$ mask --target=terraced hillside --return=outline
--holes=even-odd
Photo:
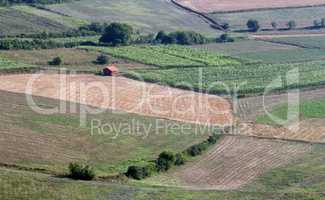
[[[211,35],[215,35],[217,32],[208,25],[201,19],[195,15],[193,15],[175,6],[168,1],[164,0],[154,0],[156,1],[148,0],[128,0],[124,1],[116,0],[99,0],[95,1],[91,0],[83,0],[70,3],[46,6],[50,9],[54,11],[66,14],[73,17],[90,21],[111,22],[115,22],[115,21],[128,23],[134,26],[142,32],[157,32],[160,30],[170,31],[181,30],[188,30],[197,31]]]

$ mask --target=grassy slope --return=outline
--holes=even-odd
[[[29,167],[35,167],[47,169],[60,173],[65,172],[69,163],[73,161],[78,161],[91,163],[99,174],[107,174],[119,172],[123,172],[128,165],[143,162],[156,157],[159,153],[165,149],[180,151],[193,144],[206,138],[206,134],[196,134],[195,126],[191,126],[184,131],[187,135],[182,134],[179,128],[173,129],[173,125],[181,125],[181,123],[165,120],[158,121],[154,118],[145,117],[133,114],[122,114],[107,112],[101,114],[88,116],[88,124],[86,128],[79,127],[79,114],[63,114],[43,115],[35,113],[31,109],[26,103],[26,99],[24,95],[1,92],[0,98],[0,132],[2,151],[1,162],[7,162]],[[92,136],[91,133],[91,120],[101,120],[102,124],[107,124],[112,129],[106,128],[107,133],[101,136],[95,128]],[[57,106],[59,102],[53,100],[42,98],[36,98],[37,105],[42,105],[46,108],[52,108]],[[15,151],[9,150],[15,145]],[[198,133],[206,133],[206,131],[198,131]]]
[[[46,17],[34,15],[29,13],[18,10],[14,8],[8,8],[0,7],[0,35],[9,35],[26,34],[44,32],[42,31],[51,32],[57,32],[66,31],[71,28],[65,25],[58,22],[59,21],[52,20]]]
[[[0,70],[16,69],[19,68],[26,68],[35,67],[32,65],[28,64],[24,64],[20,62],[8,59],[4,57],[0,56]]]
[[[116,21],[125,22],[135,26],[142,32],[157,32],[160,30],[172,31],[179,30],[193,30],[215,36],[216,31],[210,28],[203,20],[180,9],[175,7],[167,1],[163,0],[128,0],[124,1],[116,0],[100,0],[96,1],[90,0],[83,0],[72,3],[57,5],[53,5],[47,6],[51,9],[74,17],[91,21],[112,22]]]
[[[325,118],[325,100],[316,100],[312,101],[308,101],[302,102],[299,106],[300,114],[300,118],[302,119],[315,118]],[[271,113],[274,116],[276,116],[282,119],[286,120],[287,118],[288,105],[280,105],[272,110]],[[272,124],[274,123],[267,115],[257,116],[256,122],[259,123]]]
[[[26,6],[15,6],[14,9],[33,15],[46,18],[53,21],[61,24],[67,27],[72,28],[77,28],[81,26],[89,23],[88,21],[75,18],[67,16],[65,16],[54,13],[44,10],[38,9],[34,7]]]
[[[258,20],[262,28],[271,28],[271,22],[274,21],[278,23],[278,28],[286,28],[286,23],[290,20],[295,20],[297,24],[297,27],[304,27],[313,25],[313,20],[319,20],[325,17],[325,7],[315,7],[311,8],[307,8],[287,9],[282,9],[261,11],[243,12],[238,13],[220,14],[211,14],[212,17],[220,21],[227,22],[230,24],[231,28],[236,29],[246,29],[246,24],[249,19],[254,19]]]
[[[325,145],[313,145],[312,152],[300,159],[284,167],[275,169],[262,176],[252,184],[238,191],[194,191],[171,188],[152,187],[148,185],[139,184],[135,182],[128,184],[119,185],[117,184],[74,181],[66,179],[59,179],[42,175],[3,169],[0,168],[0,183],[2,190],[0,190],[0,196],[2,200],[21,199],[40,199],[44,200],[51,199],[80,199],[84,200],[107,199],[117,200],[121,199],[125,200],[138,199],[144,200],[149,199],[173,200],[174,199],[205,199],[210,200],[235,199],[257,199],[288,200],[294,199],[298,200],[313,199],[324,199],[323,192],[325,176],[325,158],[323,153],[325,150]]]

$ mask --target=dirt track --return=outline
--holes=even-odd
[[[224,125],[232,123],[232,116],[231,105],[224,99],[220,97],[212,95],[206,95],[193,92],[136,81],[130,79],[119,77],[105,77],[90,75],[68,75],[48,74],[41,74],[35,75],[29,74],[21,75],[11,75],[1,76],[0,90],[2,90],[19,93],[27,93],[39,96],[73,102],[108,109],[152,116],[180,121],[202,124],[207,124]],[[35,77],[31,91],[26,91],[27,82]]]
[[[235,11],[252,10],[256,9],[279,8],[295,7],[310,6],[320,5],[325,4],[325,0],[294,0],[296,1],[290,0],[258,0],[260,1],[252,0],[197,0],[177,0],[177,2],[187,7],[197,11],[206,13],[211,12],[216,12]]]
[[[207,153],[194,162],[189,163],[166,175],[168,177],[158,177],[162,180],[173,180],[176,185],[192,189],[203,190],[231,190],[238,189],[253,181],[257,177],[271,169],[284,165],[295,159],[300,157],[311,150],[311,145],[307,144],[274,140],[250,138],[249,137],[227,136],[212,149]]]

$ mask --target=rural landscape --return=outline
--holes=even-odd
[[[325,200],[325,0],[164,0],[0,0],[0,200],[204,200]]]

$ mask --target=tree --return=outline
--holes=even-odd
[[[225,33],[226,34],[222,34],[218,39],[217,37],[216,42],[219,42],[223,43],[228,42],[234,42],[234,38],[230,37],[229,34]]]
[[[278,26],[276,22],[272,22],[271,25],[274,30],[278,30],[277,29]]]
[[[72,178],[78,180],[90,180],[94,179],[95,175],[94,171],[90,166],[86,165],[81,165],[77,163],[70,163],[69,168],[70,175],[69,173],[70,178]]]
[[[222,28],[227,31],[230,27],[229,23],[224,23],[223,25],[222,23]]]
[[[166,36],[167,38],[167,34],[163,31],[159,31],[156,36],[155,40],[161,43],[164,39]]]
[[[175,155],[171,152],[165,151],[161,153],[158,158],[156,162],[156,167],[158,171],[168,171],[172,166],[175,162]]]
[[[289,30],[295,29],[296,27],[296,22],[293,20],[292,20],[288,22],[287,25]]]
[[[249,30],[253,32],[257,32],[260,28],[258,21],[253,19],[251,19],[247,21],[247,26]]]
[[[146,167],[138,166],[130,166],[127,171],[125,175],[130,178],[137,179],[135,180],[140,180],[145,178],[149,176],[150,176],[150,171],[149,167],[145,166]]]
[[[60,57],[55,57],[55,59],[54,57],[52,61],[49,61],[49,65],[61,65],[63,61],[64,60]]]
[[[113,23],[111,24],[105,28],[104,33],[100,39],[100,42],[109,44],[114,46],[121,45],[128,45],[131,41],[132,40],[133,28],[130,26],[126,24],[118,23]]]
[[[105,65],[103,64],[108,64],[109,61],[108,56],[102,54],[98,56],[95,62],[96,64]]]

